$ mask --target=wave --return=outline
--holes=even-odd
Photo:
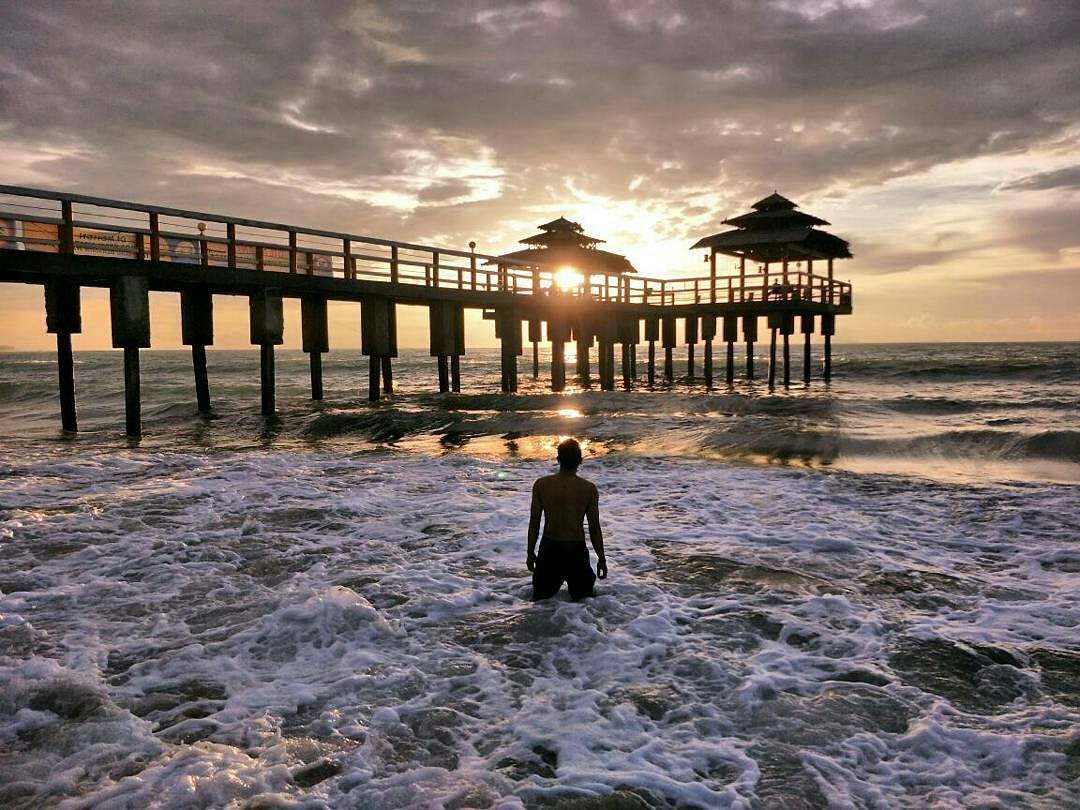
[[[701,441],[701,449],[724,455],[756,456],[782,460],[800,459],[808,461],[832,462],[846,456],[887,456],[899,458],[939,457],[965,459],[1010,460],[1014,459],[1060,461],[1080,464],[1080,431],[1062,430],[1043,431],[1034,434],[1000,430],[954,430],[907,438],[887,439],[857,437],[829,431],[782,428],[761,432],[732,430],[713,433]]]

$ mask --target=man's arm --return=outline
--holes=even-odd
[[[527,542],[527,567],[531,572],[535,566],[535,549],[539,536],[541,516],[543,511],[538,492],[538,481],[533,484]]]
[[[597,574],[600,579],[605,579],[608,573],[604,549],[603,536],[600,522],[598,504],[598,490],[594,489],[593,495],[586,510],[586,516],[589,527],[590,540],[597,557]]]

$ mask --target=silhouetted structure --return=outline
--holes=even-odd
[[[392,359],[397,356],[396,306],[400,303],[429,307],[431,355],[438,357],[440,390],[461,390],[460,358],[465,352],[464,310],[477,307],[494,320],[501,347],[502,390],[517,391],[523,323],[528,323],[530,340],[539,342],[544,323],[551,346],[551,388],[557,392],[565,387],[565,343],[574,337],[587,345],[598,340],[600,386],[609,391],[615,386],[614,344],[623,343],[623,383],[629,389],[636,378],[635,351],[644,321],[650,386],[655,382],[655,343],[660,340],[665,350],[665,377],[673,381],[672,353],[677,343],[677,319],[683,319],[689,371],[693,377],[693,349],[700,336],[705,342],[705,383],[712,385],[712,342],[720,322],[728,348],[727,380],[733,380],[733,347],[740,319],[749,348],[756,338],[758,317],[767,316],[774,335],[770,380],[775,377],[775,330],[789,334],[798,315],[807,341],[806,374],[809,380],[809,340],[817,317],[825,338],[825,377],[831,373],[829,351],[836,315],[851,313],[851,284],[833,280],[832,259],[850,256],[844,241],[815,229],[822,221],[795,210],[796,206],[777,194],[756,204],[754,213],[729,220],[737,229],[700,240],[695,246],[710,249],[710,276],[660,280],[635,274],[624,257],[595,248],[599,241],[565,219],[547,223],[526,251],[499,256],[290,225],[14,186],[0,186],[0,281],[39,284],[44,287],[47,330],[57,336],[61,420],[65,431],[78,430],[71,335],[81,331],[81,287],[108,287],[113,345],[123,349],[127,433],[141,433],[140,349],[150,347],[150,291],[180,294],[182,342],[191,347],[197,405],[201,411],[211,407],[205,348],[213,344],[213,295],[243,295],[249,300],[251,342],[260,347],[262,412],[275,413],[275,346],[283,343],[283,298],[300,298],[304,352],[309,353],[312,399],[323,397],[321,355],[329,350],[327,300],[360,302],[362,353],[369,357],[368,396],[372,401],[393,390]],[[740,257],[739,275],[717,276],[716,254],[729,253]],[[587,277],[579,286],[560,290],[557,274],[568,264]],[[746,259],[762,262],[762,280],[746,278]],[[827,276],[815,275],[812,261],[827,260]],[[581,352],[583,379],[588,380],[587,352]],[[753,377],[753,356],[748,352],[747,377]],[[769,265],[780,261],[780,276],[770,274]]]
[[[588,288],[595,276],[615,277],[621,290],[622,282],[619,276],[637,271],[625,256],[597,248],[604,240],[586,235],[582,226],[563,217],[538,226],[541,233],[519,240],[521,244],[528,244],[529,248],[500,255],[498,260],[515,262],[536,263],[559,268],[556,272],[568,274],[555,279],[559,287],[570,287],[571,273],[579,274],[581,287]],[[590,353],[594,336],[580,330],[572,330],[576,342],[577,372],[582,384],[589,384]],[[539,325],[530,323],[529,339],[532,346],[534,380],[539,377],[539,343],[542,337]],[[625,365],[631,343],[623,343],[623,360]],[[614,360],[602,354],[600,360],[602,367]]]
[[[802,262],[806,262],[806,274],[813,279],[813,264],[815,260],[827,262],[826,288],[831,290],[834,278],[834,258],[851,258],[848,242],[816,227],[831,223],[799,210],[794,202],[775,192],[753,205],[750,212],[723,221],[735,228],[703,238],[691,247],[710,249],[711,275],[715,276],[716,257],[718,253],[739,258],[739,301],[753,300],[756,290],[746,284],[747,260],[760,264],[758,272],[763,276],[759,300],[797,301],[806,291],[802,282]],[[775,383],[777,330],[783,334],[784,360],[784,385],[790,384],[790,336],[794,330],[794,311],[787,310],[770,315],[769,324],[771,334],[769,376],[770,385]],[[831,379],[831,337],[835,329],[834,313],[821,313],[821,328],[824,339],[824,379]],[[813,313],[803,313],[801,327],[805,337],[803,370],[806,383],[810,380],[811,335],[814,329]],[[747,345],[747,375],[753,377],[753,344],[756,339],[756,318],[744,325],[744,335]],[[728,341],[728,381],[731,381],[733,343]],[[770,264],[781,264],[779,276],[770,276]],[[791,266],[794,262],[800,283],[792,284]],[[846,306],[850,307],[850,294],[848,290]]]

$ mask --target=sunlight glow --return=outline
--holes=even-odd
[[[581,286],[585,280],[583,275],[574,268],[569,266],[566,266],[559,269],[554,276],[555,282],[560,290],[567,291],[575,289]]]

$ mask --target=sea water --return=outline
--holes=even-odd
[[[463,360],[463,395],[438,395],[433,358],[405,351],[395,364],[396,395],[375,406],[364,401],[366,366],[356,351],[325,357],[326,402],[310,403],[304,354],[278,352],[278,418],[258,416],[258,353],[209,351],[213,414],[195,413],[189,357],[181,352],[143,352],[144,439],[125,440],[119,353],[76,354],[81,434],[59,434],[54,358],[47,354],[0,354],[0,807],[605,808],[682,807],[1064,807],[1080,805],[1080,376],[1080,344],[840,346],[833,383],[770,390],[760,382],[713,388],[688,379],[655,390],[546,392],[523,358],[521,393],[499,394],[497,352],[473,352]],[[567,434],[584,440],[583,474],[598,483],[611,574],[591,601],[531,603],[524,544],[531,481],[551,470],[554,445]]]

